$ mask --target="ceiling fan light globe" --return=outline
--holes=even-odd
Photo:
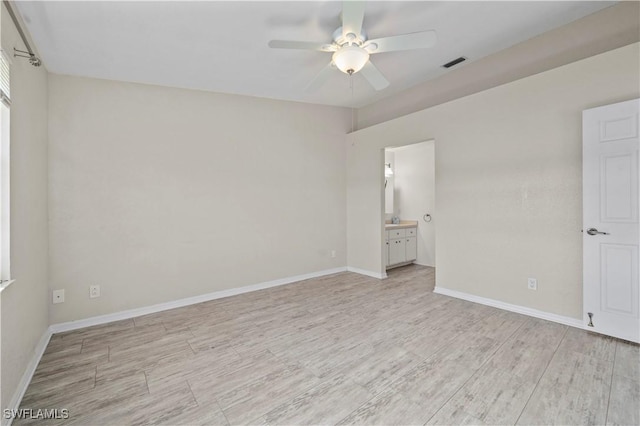
[[[343,72],[349,74],[356,73],[362,69],[369,59],[369,53],[361,47],[353,45],[348,45],[342,47],[334,53],[332,59],[338,69]]]

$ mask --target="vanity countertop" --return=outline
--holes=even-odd
[[[408,228],[417,227],[418,223],[417,221],[404,221],[404,220],[399,223],[400,224],[385,223],[385,230],[398,229],[403,229]]]

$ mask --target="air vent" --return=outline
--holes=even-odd
[[[443,65],[444,68],[450,68],[466,60],[466,58],[464,57],[460,57],[458,58],[453,60]]]

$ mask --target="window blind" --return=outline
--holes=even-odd
[[[10,64],[9,60],[4,51],[5,50],[0,50],[0,101],[9,107],[11,103],[10,96]]]

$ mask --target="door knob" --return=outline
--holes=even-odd
[[[587,231],[588,234],[593,236],[594,235],[599,235],[597,234],[604,235],[609,235],[609,233],[605,232],[598,231],[596,228],[591,228],[587,229]]]

